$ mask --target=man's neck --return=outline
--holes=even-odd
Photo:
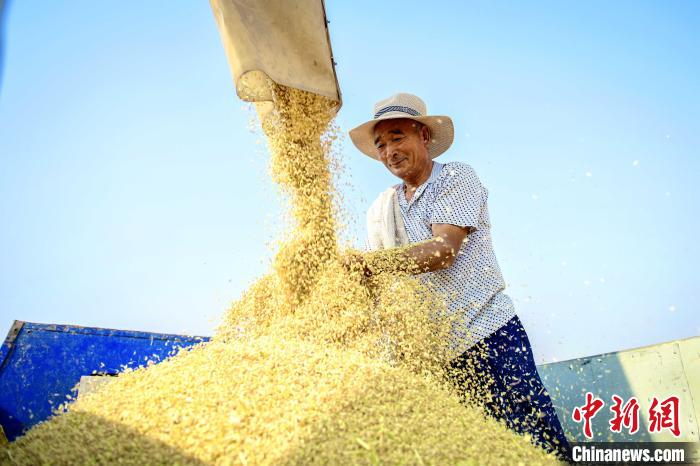
[[[426,182],[430,177],[432,173],[433,165],[433,161],[431,160],[425,169],[418,173],[415,177],[409,178],[404,179],[405,191],[405,195],[407,200],[411,199],[418,188],[420,186]]]

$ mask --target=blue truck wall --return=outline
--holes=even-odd
[[[9,441],[13,440],[35,424],[47,419],[58,406],[67,401],[67,395],[74,396],[72,390],[84,375],[115,375],[127,368],[143,367],[149,360],[158,362],[175,353],[178,348],[185,348],[209,339],[208,337],[199,337],[63,325],[55,325],[15,321],[0,351],[0,423]]]

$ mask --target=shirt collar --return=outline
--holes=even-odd
[[[434,183],[437,179],[441,171],[444,164],[434,161],[433,163],[430,176],[424,183],[420,185],[418,189],[428,184]],[[401,183],[402,188],[406,183]]]
[[[427,183],[434,183],[437,179],[439,175],[444,164],[434,161],[433,160],[433,164],[431,174],[428,180],[427,179]]]
[[[399,196],[400,204],[402,200],[408,207],[414,204],[417,200],[423,193],[429,184],[433,184],[437,179],[441,171],[444,164],[437,162],[433,161],[431,173],[427,181],[418,187],[410,202],[405,199],[404,189],[405,191],[405,183],[400,184],[400,191],[401,195]]]

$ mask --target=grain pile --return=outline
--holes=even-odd
[[[442,316],[443,302],[405,273],[380,273],[366,279],[363,267],[348,267],[348,252],[339,252],[337,244],[337,213],[331,180],[333,129],[329,124],[329,101],[316,95],[275,86],[275,113],[263,123],[272,155],[272,174],[290,200],[291,225],[269,272],[257,282],[230,309],[213,339],[156,365],[123,374],[113,382],[67,406],[67,411],[37,426],[3,452],[0,462],[15,464],[279,464],[549,464],[557,461],[474,408],[462,406],[442,383],[439,369],[449,356],[444,348],[448,323]],[[378,273],[393,259],[385,254],[371,256],[368,266]]]

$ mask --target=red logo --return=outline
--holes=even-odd
[[[614,417],[610,421],[610,430],[613,432],[621,432],[622,426],[628,429],[630,434],[633,434],[637,432],[639,428],[639,404],[637,398],[635,397],[630,398],[628,402],[623,405],[623,399],[616,395],[612,395],[614,403],[609,409],[614,413]]]
[[[586,402],[583,406],[575,408],[572,414],[573,420],[577,422],[584,421],[584,435],[588,438],[593,438],[591,427],[591,420],[604,405],[604,403],[601,399],[595,398],[592,393],[588,392],[586,394]]]
[[[649,432],[661,432],[662,429],[669,429],[675,437],[680,437],[679,420],[679,398],[676,396],[671,396],[659,403],[657,397],[653,397],[649,412]],[[660,411],[656,408],[660,405]]]
[[[679,398],[675,396],[670,396],[662,401],[653,396],[651,405],[648,411],[648,433],[658,433],[667,428],[676,438],[680,436],[679,416],[680,406]],[[609,407],[613,415],[609,421],[610,432],[621,433],[623,428],[628,430],[630,435],[639,431],[639,417],[640,405],[637,397],[632,397],[626,402],[619,396],[613,393],[612,398],[613,404]],[[594,438],[591,426],[591,421],[605,404],[603,400],[595,397],[592,393],[587,392],[584,405],[575,407],[572,413],[573,420],[578,423],[583,422],[583,433],[588,438]]]

